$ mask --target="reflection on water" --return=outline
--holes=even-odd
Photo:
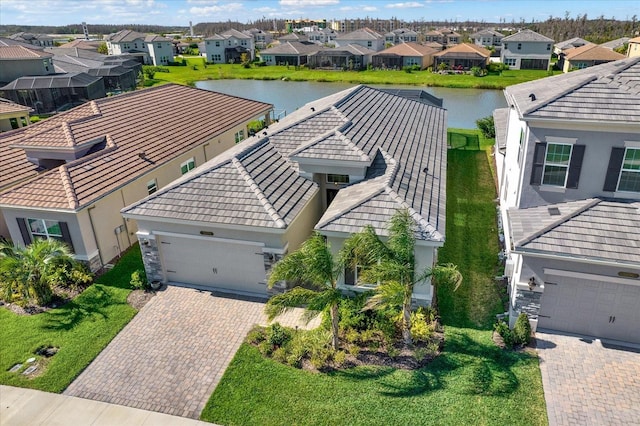
[[[352,84],[338,83],[298,82],[274,80],[270,81],[260,80],[211,80],[196,82],[196,87],[251,99],[273,104],[276,114],[284,110],[287,114],[309,102],[335,93],[354,86]],[[395,85],[372,86],[374,87],[391,88],[422,89],[444,100],[444,106],[448,111],[448,127],[463,128],[476,128],[475,121],[480,118],[490,115],[494,109],[506,107],[506,103],[502,91],[498,90],[441,88]]]

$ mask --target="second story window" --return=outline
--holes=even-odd
[[[518,43],[517,48],[519,50],[521,50],[522,46],[522,44],[520,43]]]
[[[542,183],[544,185],[565,186],[571,153],[572,145],[560,144],[548,143],[546,151]]]
[[[190,159],[182,163],[181,163],[180,167],[181,171],[181,174],[185,174],[191,170],[195,168],[195,160],[194,158],[190,158]]]
[[[147,186],[148,194],[150,195],[156,192],[158,188],[157,185],[157,180],[155,179],[152,180],[147,182]]]
[[[617,191],[623,191],[640,192],[640,148],[626,148],[621,168]]]
[[[235,133],[235,143],[238,143],[245,139],[245,137],[244,130],[241,130]]]

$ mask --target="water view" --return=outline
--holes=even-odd
[[[335,93],[353,86],[354,84],[309,82],[299,82],[272,80],[211,80],[196,82],[196,87],[274,104],[275,115],[282,114],[288,114],[309,102]],[[475,128],[477,119],[491,115],[494,109],[506,107],[506,103],[502,91],[498,90],[472,89],[461,89],[394,85],[374,86],[375,87],[411,89],[421,89],[444,100],[444,106],[448,111],[448,126],[458,128]]]

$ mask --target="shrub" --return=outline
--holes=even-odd
[[[531,336],[531,326],[528,317],[526,313],[520,313],[517,319],[512,332],[513,334],[515,344],[525,345],[529,344]]]
[[[290,341],[292,337],[291,331],[276,322],[271,325],[267,328],[266,333],[267,341],[273,346],[279,347]]]
[[[472,75],[476,77],[482,77],[487,75],[487,73],[486,69],[481,68],[476,66],[477,67],[472,67],[471,70]]]
[[[427,349],[425,348],[415,348],[413,352],[413,356],[416,361],[421,362],[426,357],[427,353]]]
[[[356,357],[359,355],[360,351],[360,347],[356,345],[350,345],[348,349],[349,353],[353,356]]]
[[[428,342],[431,338],[433,334],[434,330],[434,325],[427,321],[424,311],[415,311],[411,313],[411,331],[413,339],[416,341]]]
[[[141,269],[138,269],[131,274],[130,284],[133,289],[138,290],[145,290],[149,289],[149,283],[148,283],[145,271]]]
[[[263,328],[259,326],[255,326],[254,328],[250,330],[248,334],[247,333],[246,341],[251,344],[258,344],[266,339],[264,330]]]
[[[276,349],[275,349],[272,354],[272,359],[278,362],[282,363],[286,363],[288,356],[287,352],[285,348],[286,347],[280,347]]]
[[[270,356],[273,350],[273,346],[271,344],[268,340],[263,340],[258,346],[258,348],[260,352],[263,356]]]
[[[390,345],[387,349],[387,353],[389,357],[394,358],[395,358],[400,355],[400,350],[394,346]]]
[[[403,67],[403,70],[407,73],[412,73],[412,69],[413,70],[411,66],[407,66]]]
[[[501,320],[499,320],[494,326],[494,330],[501,336],[504,342],[506,347],[512,348],[514,344],[514,337],[512,332],[507,323]]]
[[[341,366],[345,364],[347,354],[343,351],[339,351],[334,354],[334,361],[337,366]]]
[[[495,126],[493,116],[488,116],[483,118],[476,120],[476,124],[482,133],[484,137],[489,138],[495,138]]]
[[[345,340],[349,343],[356,343],[360,339],[360,335],[357,331],[353,329],[349,329],[345,334]]]

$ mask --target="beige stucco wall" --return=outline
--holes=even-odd
[[[288,243],[288,251],[289,253],[295,250],[311,235],[314,227],[321,217],[322,211],[322,191],[317,191],[290,225],[284,235],[284,243]]]
[[[11,119],[14,118],[17,120],[18,128],[24,127],[23,124],[23,120],[25,121],[26,125],[30,124],[28,111],[17,111],[15,112],[9,112],[0,114],[0,132],[3,132],[13,130],[13,128],[11,125]]]
[[[633,42],[628,44],[627,56],[631,58],[632,57],[636,57],[640,56],[640,42]]]

